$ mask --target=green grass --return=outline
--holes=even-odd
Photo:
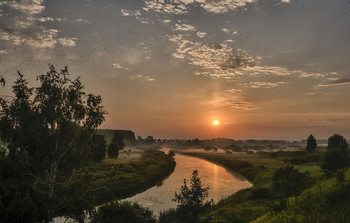
[[[118,159],[107,159],[100,163],[90,167],[89,169],[89,173],[91,177],[92,187],[97,204],[101,204],[112,200],[121,199],[137,194],[155,185],[163,180],[173,172],[175,166],[175,162],[174,158],[159,151],[146,151],[142,157],[133,161],[128,162],[122,161],[118,161]]]
[[[293,222],[350,222],[350,184],[349,180],[350,176],[350,171],[346,172],[347,184],[342,188],[335,185],[335,179],[326,179],[320,167],[324,154],[324,148],[319,148],[316,152],[308,153],[306,151],[290,152],[263,153],[249,154],[215,154],[193,153],[186,153],[189,155],[196,156],[221,165],[228,169],[239,173],[245,176],[253,185],[251,188],[242,190],[227,198],[221,201],[213,208],[212,213],[213,218],[211,222],[250,222],[261,223],[270,222],[274,223]],[[289,198],[289,205],[284,209],[278,212],[273,210],[278,202],[278,198],[271,189],[273,176],[276,169],[287,165],[293,165],[302,172],[307,172],[310,180],[309,186],[298,198],[298,203],[296,204],[293,198]],[[339,199],[342,197],[348,197],[349,199]]]

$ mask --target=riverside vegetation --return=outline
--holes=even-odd
[[[110,159],[106,160],[106,142],[103,136],[97,134],[96,129],[104,120],[105,112],[101,97],[85,93],[83,85],[79,77],[71,80],[67,67],[59,71],[51,64],[47,73],[37,77],[39,87],[31,87],[22,74],[18,71],[18,77],[12,86],[13,96],[1,95],[0,100],[0,137],[1,141],[0,154],[0,222],[51,222],[55,216],[65,216],[80,222],[86,221],[86,216],[94,216],[95,206],[104,202],[129,196],[153,186],[166,177],[173,171],[175,164],[173,157],[158,151],[148,151],[138,160],[127,163],[115,163],[119,152],[124,146],[120,132],[116,132],[108,147]],[[0,76],[0,84],[5,88],[5,79]]]
[[[242,190],[222,200],[215,205],[211,202],[204,202],[208,189],[201,183],[198,172],[194,171],[189,185],[185,182],[179,193],[174,193],[174,200],[179,203],[177,208],[163,212],[158,219],[148,210],[135,203],[117,201],[110,203],[105,202],[130,196],[156,184],[170,174],[175,165],[172,152],[167,155],[158,151],[147,151],[140,159],[125,163],[118,162],[119,150],[125,145],[120,140],[131,132],[116,132],[108,147],[110,158],[106,159],[106,140],[96,133],[96,129],[104,120],[105,111],[100,96],[85,93],[80,78],[71,81],[67,68],[58,71],[51,64],[46,74],[38,76],[39,86],[33,89],[19,72],[13,87],[14,96],[8,97],[4,96],[0,97],[0,136],[2,145],[0,152],[0,222],[50,222],[55,216],[66,216],[79,222],[90,221],[98,223],[121,222],[151,223],[158,222],[211,222],[219,223],[252,222],[256,223],[273,222],[350,222],[350,180],[348,144],[341,135],[336,134],[328,138],[328,147],[317,147],[315,139],[311,134],[303,151],[287,152],[257,152],[216,154],[202,153],[187,153],[219,164],[246,177],[253,183],[253,187]],[[138,137],[141,142],[149,147],[156,141],[150,136],[145,139]],[[0,84],[5,86],[5,80],[0,77]],[[96,212],[95,205],[104,204]],[[196,139],[190,142],[195,144],[200,141]],[[131,143],[137,143],[133,138]],[[182,142],[175,140],[171,143]]]
[[[350,222],[350,171],[346,168],[349,164],[349,154],[346,152],[334,156],[340,155],[341,159],[331,159],[327,161],[327,157],[331,156],[333,148],[332,140],[337,138],[346,149],[349,144],[345,144],[345,139],[336,134],[331,136],[327,147],[319,147],[312,151],[303,151],[287,152],[281,151],[272,153],[264,152],[260,152],[253,154],[217,154],[195,153],[187,153],[187,154],[205,159],[220,164],[230,170],[240,173],[245,176],[253,183],[253,187],[241,190],[233,195],[221,201],[210,210],[210,218],[201,216],[203,217],[198,221],[207,222],[252,222],[256,223],[269,222],[277,223],[302,222]],[[281,198],[278,193],[280,192],[274,188],[275,178],[279,170],[290,167],[297,170],[303,175],[303,179],[295,186],[300,186],[297,196],[291,195],[286,198],[286,202],[281,202]],[[336,165],[342,160],[346,161],[337,169],[333,169],[333,172],[324,167],[326,163]]]

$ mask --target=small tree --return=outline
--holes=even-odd
[[[194,170],[190,181],[190,187],[187,186],[187,182],[185,178],[184,181],[184,185],[181,186],[181,191],[182,192],[178,193],[175,192],[175,197],[172,201],[178,202],[179,206],[182,207],[200,207],[203,205],[203,201],[208,197],[208,192],[209,188],[207,187],[203,187],[200,177],[198,175],[198,170]]]
[[[287,203],[287,199],[291,196],[295,196],[295,201],[297,204],[297,197],[302,191],[305,188],[306,184],[306,175],[293,167],[294,166],[285,166],[287,167],[282,167],[276,170],[274,174],[272,188],[276,191],[280,198],[281,206],[286,206],[284,205]]]
[[[306,149],[308,152],[312,152],[316,150],[317,145],[315,137],[311,134],[308,138],[307,140],[307,144]]]
[[[328,141],[327,151],[326,152],[323,163],[321,164],[321,168],[326,171],[327,174],[333,176],[336,172],[338,170],[346,168],[349,166],[348,147],[348,145],[345,138],[339,134],[335,134],[329,138]]]
[[[118,150],[122,150],[123,149],[125,145],[123,141],[123,137],[117,130],[116,132],[115,130],[114,135],[111,141],[111,144],[115,144],[118,149]]]
[[[119,154],[119,150],[117,145],[115,144],[109,144],[108,149],[108,157],[111,158],[117,158]]]

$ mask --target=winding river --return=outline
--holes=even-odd
[[[177,203],[172,201],[175,192],[179,192],[184,179],[185,178],[189,180],[193,170],[197,169],[203,185],[210,188],[209,191],[209,200],[213,199],[215,203],[224,198],[236,192],[241,189],[253,186],[243,177],[235,173],[229,172],[224,168],[220,166],[199,158],[178,154],[175,155],[176,166],[174,171],[168,178],[164,180],[160,186],[155,186],[147,190],[132,197],[126,199],[124,200],[137,202],[143,206],[149,208],[154,211],[154,213],[158,215],[161,211],[168,209],[177,207]]]
[[[162,183],[132,197],[125,199],[125,200],[139,203],[143,206],[151,209],[157,216],[162,211],[167,209],[176,207],[177,203],[172,201],[175,192],[179,192],[184,179],[190,180],[193,170],[197,169],[202,182],[203,186],[209,187],[209,196],[208,200],[212,199],[215,203],[224,198],[236,192],[241,189],[253,186],[245,178],[238,174],[231,172],[220,166],[202,159],[180,154],[175,155],[176,166],[174,172],[166,179]],[[53,222],[56,223],[63,223],[67,219],[60,217],[56,217]],[[161,149],[165,152],[169,152],[169,149]]]

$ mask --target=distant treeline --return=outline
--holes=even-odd
[[[273,149],[277,146],[282,147],[291,147],[306,146],[306,140],[295,141],[279,140],[258,140],[252,139],[242,140],[238,140],[227,138],[200,139],[197,138],[193,139],[157,139],[152,136],[148,136],[144,138],[140,136],[135,137],[135,133],[130,130],[99,129],[98,128],[97,134],[106,136],[105,137],[108,144],[114,136],[114,132],[118,132],[123,138],[123,141],[126,146],[147,145],[154,145],[176,147],[200,147],[205,148],[218,147],[226,149],[231,149],[235,150],[239,149],[243,149],[246,147],[258,149],[267,148]],[[317,140],[317,145],[327,144],[327,140],[320,139],[322,140]]]

